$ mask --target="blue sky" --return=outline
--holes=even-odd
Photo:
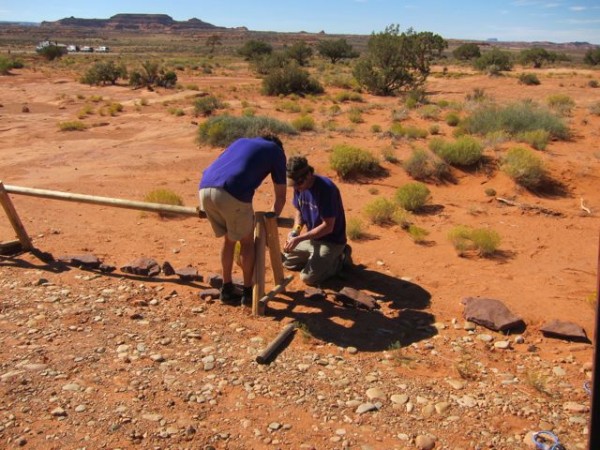
[[[196,18],[215,25],[227,27],[247,26],[250,30],[288,32],[325,32],[329,34],[366,34],[382,31],[390,24],[399,24],[402,30],[412,27],[417,31],[431,31],[449,39],[480,39],[496,38],[500,40],[533,41],[540,40],[557,42],[586,41],[600,45],[600,0],[330,0],[308,0],[296,1],[274,0],[172,0],[167,2],[152,0],[0,0],[0,21],[52,21],[67,17],[88,18],[106,18],[119,13],[163,13],[181,21]]]

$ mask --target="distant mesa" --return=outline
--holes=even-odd
[[[188,21],[175,21],[169,15],[163,14],[118,14],[106,19],[90,19],[70,17],[51,22],[49,21],[42,21],[41,27],[53,28],[54,27],[72,27],[91,28],[107,30],[135,31],[170,30],[176,31],[191,30],[224,29],[224,27],[219,27],[196,18],[189,19]]]

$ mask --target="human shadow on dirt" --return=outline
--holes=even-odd
[[[269,308],[267,314],[281,320],[290,317],[297,321],[306,332],[315,338],[343,347],[354,347],[361,351],[383,351],[400,345],[404,347],[418,341],[428,339],[437,334],[437,330],[433,325],[436,317],[424,311],[430,304],[431,294],[419,285],[378,272],[360,267],[356,267],[345,274],[344,279],[334,278],[322,287],[327,295],[325,299],[315,300],[305,297],[305,290],[290,291],[275,298],[270,302],[278,304]],[[370,310],[348,307],[336,302],[334,294],[344,287],[349,287],[369,293],[382,308],[377,310]],[[283,298],[284,295],[290,298],[291,302]]]
[[[66,264],[56,261],[50,253],[44,252],[38,249],[33,249],[27,252],[32,254],[40,263],[30,262],[18,257],[25,253],[25,251],[21,251],[8,255],[0,255],[0,266],[9,266],[27,269],[32,269],[56,273],[60,273],[72,270]]]

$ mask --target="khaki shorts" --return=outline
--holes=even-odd
[[[252,233],[254,225],[254,211],[251,203],[242,202],[234,197],[222,188],[204,188],[199,191],[200,209],[205,212],[216,237],[220,237],[227,235],[228,239],[232,241],[238,241]]]

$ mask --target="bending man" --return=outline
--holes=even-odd
[[[254,247],[254,213],[252,202],[256,190],[270,173],[274,188],[274,202],[271,210],[278,216],[286,203],[286,158],[282,143],[277,137],[269,135],[255,138],[243,138],[234,142],[203,172],[199,187],[200,207],[206,214],[216,237],[223,237],[221,256],[223,283],[220,296],[222,301],[231,303],[240,301],[244,304],[251,304],[255,254]],[[236,292],[232,280],[235,243],[240,241],[240,255],[244,285],[241,298]]]

